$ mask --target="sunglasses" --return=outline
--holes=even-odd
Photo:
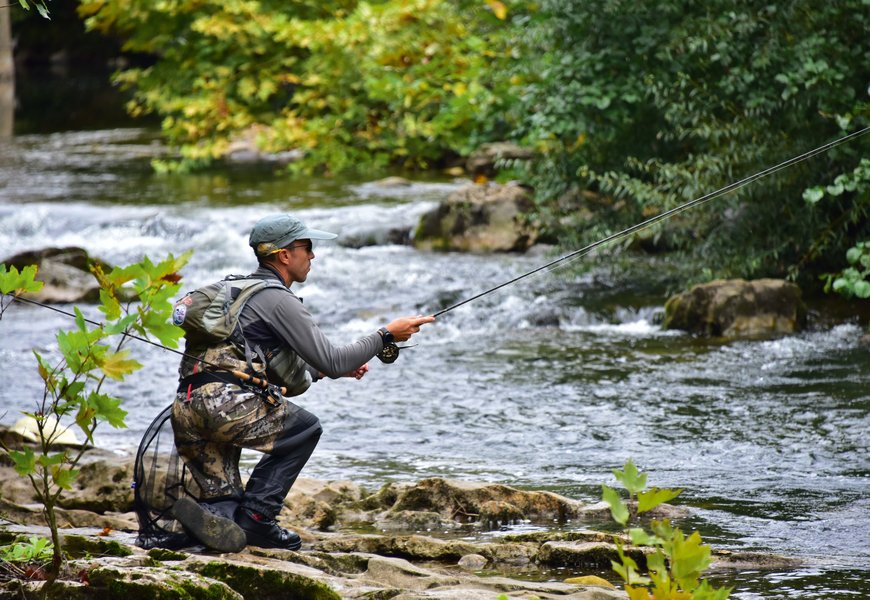
[[[286,250],[291,251],[296,248],[304,248],[308,254],[313,251],[313,244],[312,240],[306,240],[308,241],[294,243],[282,249]]]
[[[291,251],[296,248],[305,248],[307,253],[311,253],[313,250],[313,244],[312,240],[307,240],[302,242],[297,242],[285,247],[275,249],[269,252],[263,256],[268,256],[279,253],[284,250]]]

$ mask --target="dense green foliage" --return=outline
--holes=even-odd
[[[638,563],[624,552],[624,541],[618,537],[614,537],[620,561],[611,561],[613,569],[623,580],[630,600],[726,600],[730,594],[731,588],[716,588],[700,578],[712,563],[710,547],[703,543],[699,532],[693,532],[687,536],[679,528],[672,525],[668,519],[652,520],[649,525],[649,531],[642,527],[628,527],[629,523],[640,515],[649,512],[678,496],[682,490],[647,488],[647,474],[639,472],[633,461],[628,460],[622,470],[613,470],[614,475],[628,493],[630,504],[623,501],[618,491],[602,484],[602,499],[610,506],[612,516],[617,523],[626,528],[625,532],[633,545],[649,547],[651,552],[645,555],[647,575],[641,574]]]
[[[63,553],[55,509],[63,493],[71,488],[78,474],[77,466],[88,446],[66,447],[57,443],[66,428],[63,420],[70,417],[91,445],[96,428],[103,422],[117,428],[126,427],[122,400],[107,393],[103,388],[107,379],[120,381],[141,367],[125,346],[131,335],[156,337],[165,346],[176,347],[184,331],[169,322],[173,306],[170,300],[179,292],[178,272],[190,256],[170,257],[155,265],[146,256],[141,262],[105,273],[97,266],[92,269],[100,285],[100,310],[105,316],[105,323],[96,324],[86,319],[79,309],[75,309],[75,329],[57,332],[56,338],[59,354],[55,362],[34,350],[38,372],[44,383],[43,397],[35,402],[34,411],[25,413],[36,425],[37,448],[27,446],[19,450],[2,447],[18,474],[29,479],[43,510],[52,538],[52,562],[46,577],[53,581],[61,571]],[[4,295],[0,304],[0,319],[10,305],[10,298],[41,289],[42,283],[35,280],[37,269],[32,265],[20,271],[0,264],[0,290]],[[25,554],[26,548],[17,549],[13,546],[8,552]],[[131,292],[135,294],[135,302],[121,299]]]
[[[832,291],[849,298],[854,297],[865,299],[870,298],[870,240],[858,243],[847,251],[846,258],[849,266],[838,273],[824,275],[826,293]]]
[[[142,3],[129,0],[86,0],[79,6],[89,28],[124,34],[128,51],[156,53],[160,59],[153,67],[130,69],[118,74],[117,81],[136,90],[130,109],[134,114],[157,112],[163,117],[163,132],[181,152],[182,160],[158,165],[162,168],[187,168],[227,154],[234,140],[247,139],[264,151],[303,150],[306,158],[298,166],[338,171],[396,164],[408,167],[428,167],[448,156],[467,152],[482,131],[497,129],[496,107],[508,94],[493,85],[510,50],[499,42],[502,29],[496,2],[427,0],[368,2],[341,0],[318,2],[182,0],[157,3]]]
[[[537,219],[551,237],[570,247],[599,238],[869,125],[870,0],[847,0],[831,3],[718,0],[702,3],[685,0],[500,2],[496,0],[328,1],[175,0],[150,4],[123,0],[81,0],[80,11],[90,29],[125,37],[127,50],[157,56],[154,66],[120,71],[116,80],[133,91],[132,114],[160,114],[166,139],[179,151],[179,159],[157,163],[159,169],[187,169],[228,154],[237,140],[253,141],[262,151],[301,151],[305,156],[295,167],[334,172],[392,166],[431,168],[467,154],[481,142],[512,139],[536,149],[538,158],[518,172],[537,190]],[[840,269],[845,251],[870,235],[870,180],[863,162],[870,145],[869,134],[647,230],[633,241],[655,250],[680,250],[695,258],[695,277],[817,274]]]
[[[543,159],[534,165],[532,180],[539,194],[541,218],[565,240],[573,235],[586,240],[661,212],[870,124],[867,86],[870,81],[870,12],[867,0],[848,0],[832,3],[715,0],[702,3],[677,0],[588,2],[546,0],[532,30],[530,65],[519,65],[532,79],[523,96],[527,120],[520,125],[525,139],[542,150]],[[684,215],[655,229],[658,247],[691,249],[709,269],[707,276],[793,274],[810,265],[817,269],[836,264],[849,244],[870,234],[870,181],[863,175],[854,189],[814,202],[802,200],[804,189],[836,185],[837,178],[853,172],[870,147],[870,134]],[[591,206],[595,219],[588,218],[589,199],[571,190],[599,191],[604,210]]]

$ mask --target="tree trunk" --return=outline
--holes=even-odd
[[[15,100],[15,88],[13,46],[11,30],[11,6],[0,6],[0,139],[11,137],[13,133]]]

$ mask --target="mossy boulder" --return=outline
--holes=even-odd
[[[770,336],[795,333],[805,326],[807,312],[798,286],[790,282],[774,279],[762,279],[750,281],[739,279],[717,280],[694,287],[689,291],[671,297],[665,305],[665,317],[663,325],[665,329],[678,329],[705,336],[734,338]]]
[[[111,539],[99,536],[67,535],[62,534],[62,546],[65,553],[70,557],[78,558],[86,556],[103,556],[124,557],[131,556],[133,553],[129,547],[116,540]]]
[[[122,568],[105,566],[93,569],[87,574],[90,587],[101,594],[91,597],[114,598],[122,598],[126,600],[176,600],[180,598],[195,600],[242,600],[246,597],[239,593],[226,583],[195,573],[184,571],[162,569],[153,567],[128,567]]]
[[[503,485],[484,484],[450,480],[439,478],[432,478],[423,480],[401,491],[389,511],[421,511],[436,512],[445,517],[463,521],[479,521],[482,514],[487,520],[505,518],[512,520],[524,519],[561,522],[582,515],[585,505],[580,502],[551,492],[535,491],[525,491]]]
[[[222,581],[239,593],[241,598],[255,598],[259,600],[283,600],[290,597],[299,600],[342,600],[340,596],[327,585],[311,577],[298,572],[261,569],[251,565],[245,565],[232,562],[219,562],[215,561],[190,567],[201,575]]]
[[[525,215],[533,206],[532,194],[524,187],[514,184],[506,185],[489,184],[468,186],[456,191],[432,211],[422,216],[413,235],[413,243],[416,248],[427,250],[460,251],[485,253],[490,252],[523,252],[533,245],[538,237],[535,227],[527,221]]]
[[[610,570],[612,561],[620,562],[616,544],[604,542],[563,542],[551,541],[545,543],[541,546],[537,556],[538,563],[544,565],[577,568],[591,570]],[[651,549],[635,547],[624,547],[625,554],[637,562],[640,569],[645,569],[646,561],[646,551]]]
[[[80,472],[74,481],[72,489],[64,493],[60,500],[60,506],[69,509],[81,509],[99,513],[108,511],[119,512],[127,512],[133,510],[133,492],[131,485],[133,478],[133,461],[128,457],[118,457],[103,460],[87,462],[80,467]]]

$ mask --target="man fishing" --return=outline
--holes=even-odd
[[[309,228],[295,216],[279,214],[262,218],[253,228],[248,239],[260,266],[248,277],[228,280],[228,301],[241,297],[247,287],[258,285],[237,316],[243,343],[231,340],[209,347],[192,347],[190,338],[180,366],[180,382],[171,414],[176,447],[201,492],[197,502],[186,496],[174,502],[173,513],[191,535],[207,547],[222,552],[237,552],[247,545],[295,550],[302,546],[299,535],[278,526],[276,519],[288,493],[316,446],[322,431],[318,417],[283,397],[301,394],[314,382],[327,378],[350,377],[361,379],[368,371],[368,360],[395,347],[395,342],[406,341],[425,324],[436,320],[433,316],[403,317],[345,346],[332,345],[290,287],[307,279],[314,258],[313,241],[334,239],[336,234]],[[238,467],[242,448],[264,453],[243,487]],[[252,374],[282,387],[283,395],[275,393],[275,385],[263,390],[250,384],[250,380],[233,374]],[[193,305],[190,295],[176,305],[176,321],[184,322],[185,311]]]

